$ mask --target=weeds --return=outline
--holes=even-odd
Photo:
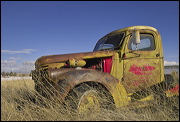
[[[53,100],[44,98],[38,93],[34,90],[34,82],[31,80],[18,80],[16,81],[1,81],[1,121],[178,121],[179,119],[179,97],[175,97],[167,100],[164,104],[153,103],[153,106],[144,108],[134,109],[124,107],[113,111],[109,110],[102,110],[101,112],[93,114],[87,114],[89,115],[83,114],[73,113],[67,109],[66,109],[61,105],[57,102]]]

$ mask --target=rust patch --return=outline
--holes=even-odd
[[[55,55],[43,56],[37,59],[35,63],[36,66],[41,65],[53,63],[56,63],[68,61],[68,60],[73,58],[74,59],[88,59],[93,58],[104,57],[111,56],[115,54],[115,51],[97,51],[95,52],[91,52],[79,53],[65,54],[59,55]]]

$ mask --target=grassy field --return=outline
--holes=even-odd
[[[76,113],[72,113],[69,111],[65,109],[57,103],[53,101],[51,101],[40,96],[34,89],[34,82],[30,79],[23,79],[25,80],[5,81],[1,81],[1,121],[178,121],[179,119],[179,99],[173,99],[162,106],[158,105],[159,104],[154,104],[154,108],[156,108],[157,109],[148,108],[134,109],[124,108],[113,111],[107,110],[102,111],[99,113],[93,113],[89,115],[81,115]]]

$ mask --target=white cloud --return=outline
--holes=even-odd
[[[35,61],[26,61],[22,63],[25,65],[34,65],[35,63]]]
[[[33,71],[35,68],[35,64],[34,66],[35,61],[26,61],[21,64],[23,65],[20,65],[19,69],[21,72],[30,73],[32,69]]]
[[[34,61],[26,61],[20,64],[19,65],[16,61],[12,60],[7,61],[9,60],[1,60],[1,73],[3,71],[7,72],[11,72],[11,71],[15,72],[24,73],[30,73],[32,69],[33,71],[35,68],[34,64],[36,62]]]
[[[169,61],[164,61],[164,65],[166,66],[173,65],[179,65],[179,63],[174,61],[168,62]]]
[[[11,61],[7,60],[1,60],[1,71],[6,71],[7,72],[14,71],[15,70],[17,65],[16,61],[12,61],[11,59]]]
[[[1,60],[1,65],[4,65],[11,66],[16,64],[16,61],[13,61]]]
[[[9,59],[15,61],[16,60],[20,60],[22,58],[18,57],[9,57]]]
[[[34,49],[22,49],[24,50],[17,51],[5,50],[1,50],[2,53],[14,54],[23,53],[29,54],[33,51],[38,51]]]

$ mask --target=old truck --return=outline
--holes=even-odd
[[[51,55],[43,56],[37,59],[35,63],[35,69],[32,73],[32,78],[35,83],[35,89],[42,95],[48,98],[51,97],[56,97],[62,104],[66,103],[69,107],[79,111],[92,110],[98,110],[101,108],[118,108],[135,103],[135,106],[143,106],[148,101],[153,100],[159,95],[156,95],[162,93],[166,96],[170,96],[179,95],[179,84],[172,85],[171,80],[167,81],[165,80],[164,69],[164,57],[161,37],[159,33],[155,28],[148,26],[133,26],[113,31],[102,37],[95,46],[93,52],[75,53],[71,54]]]

